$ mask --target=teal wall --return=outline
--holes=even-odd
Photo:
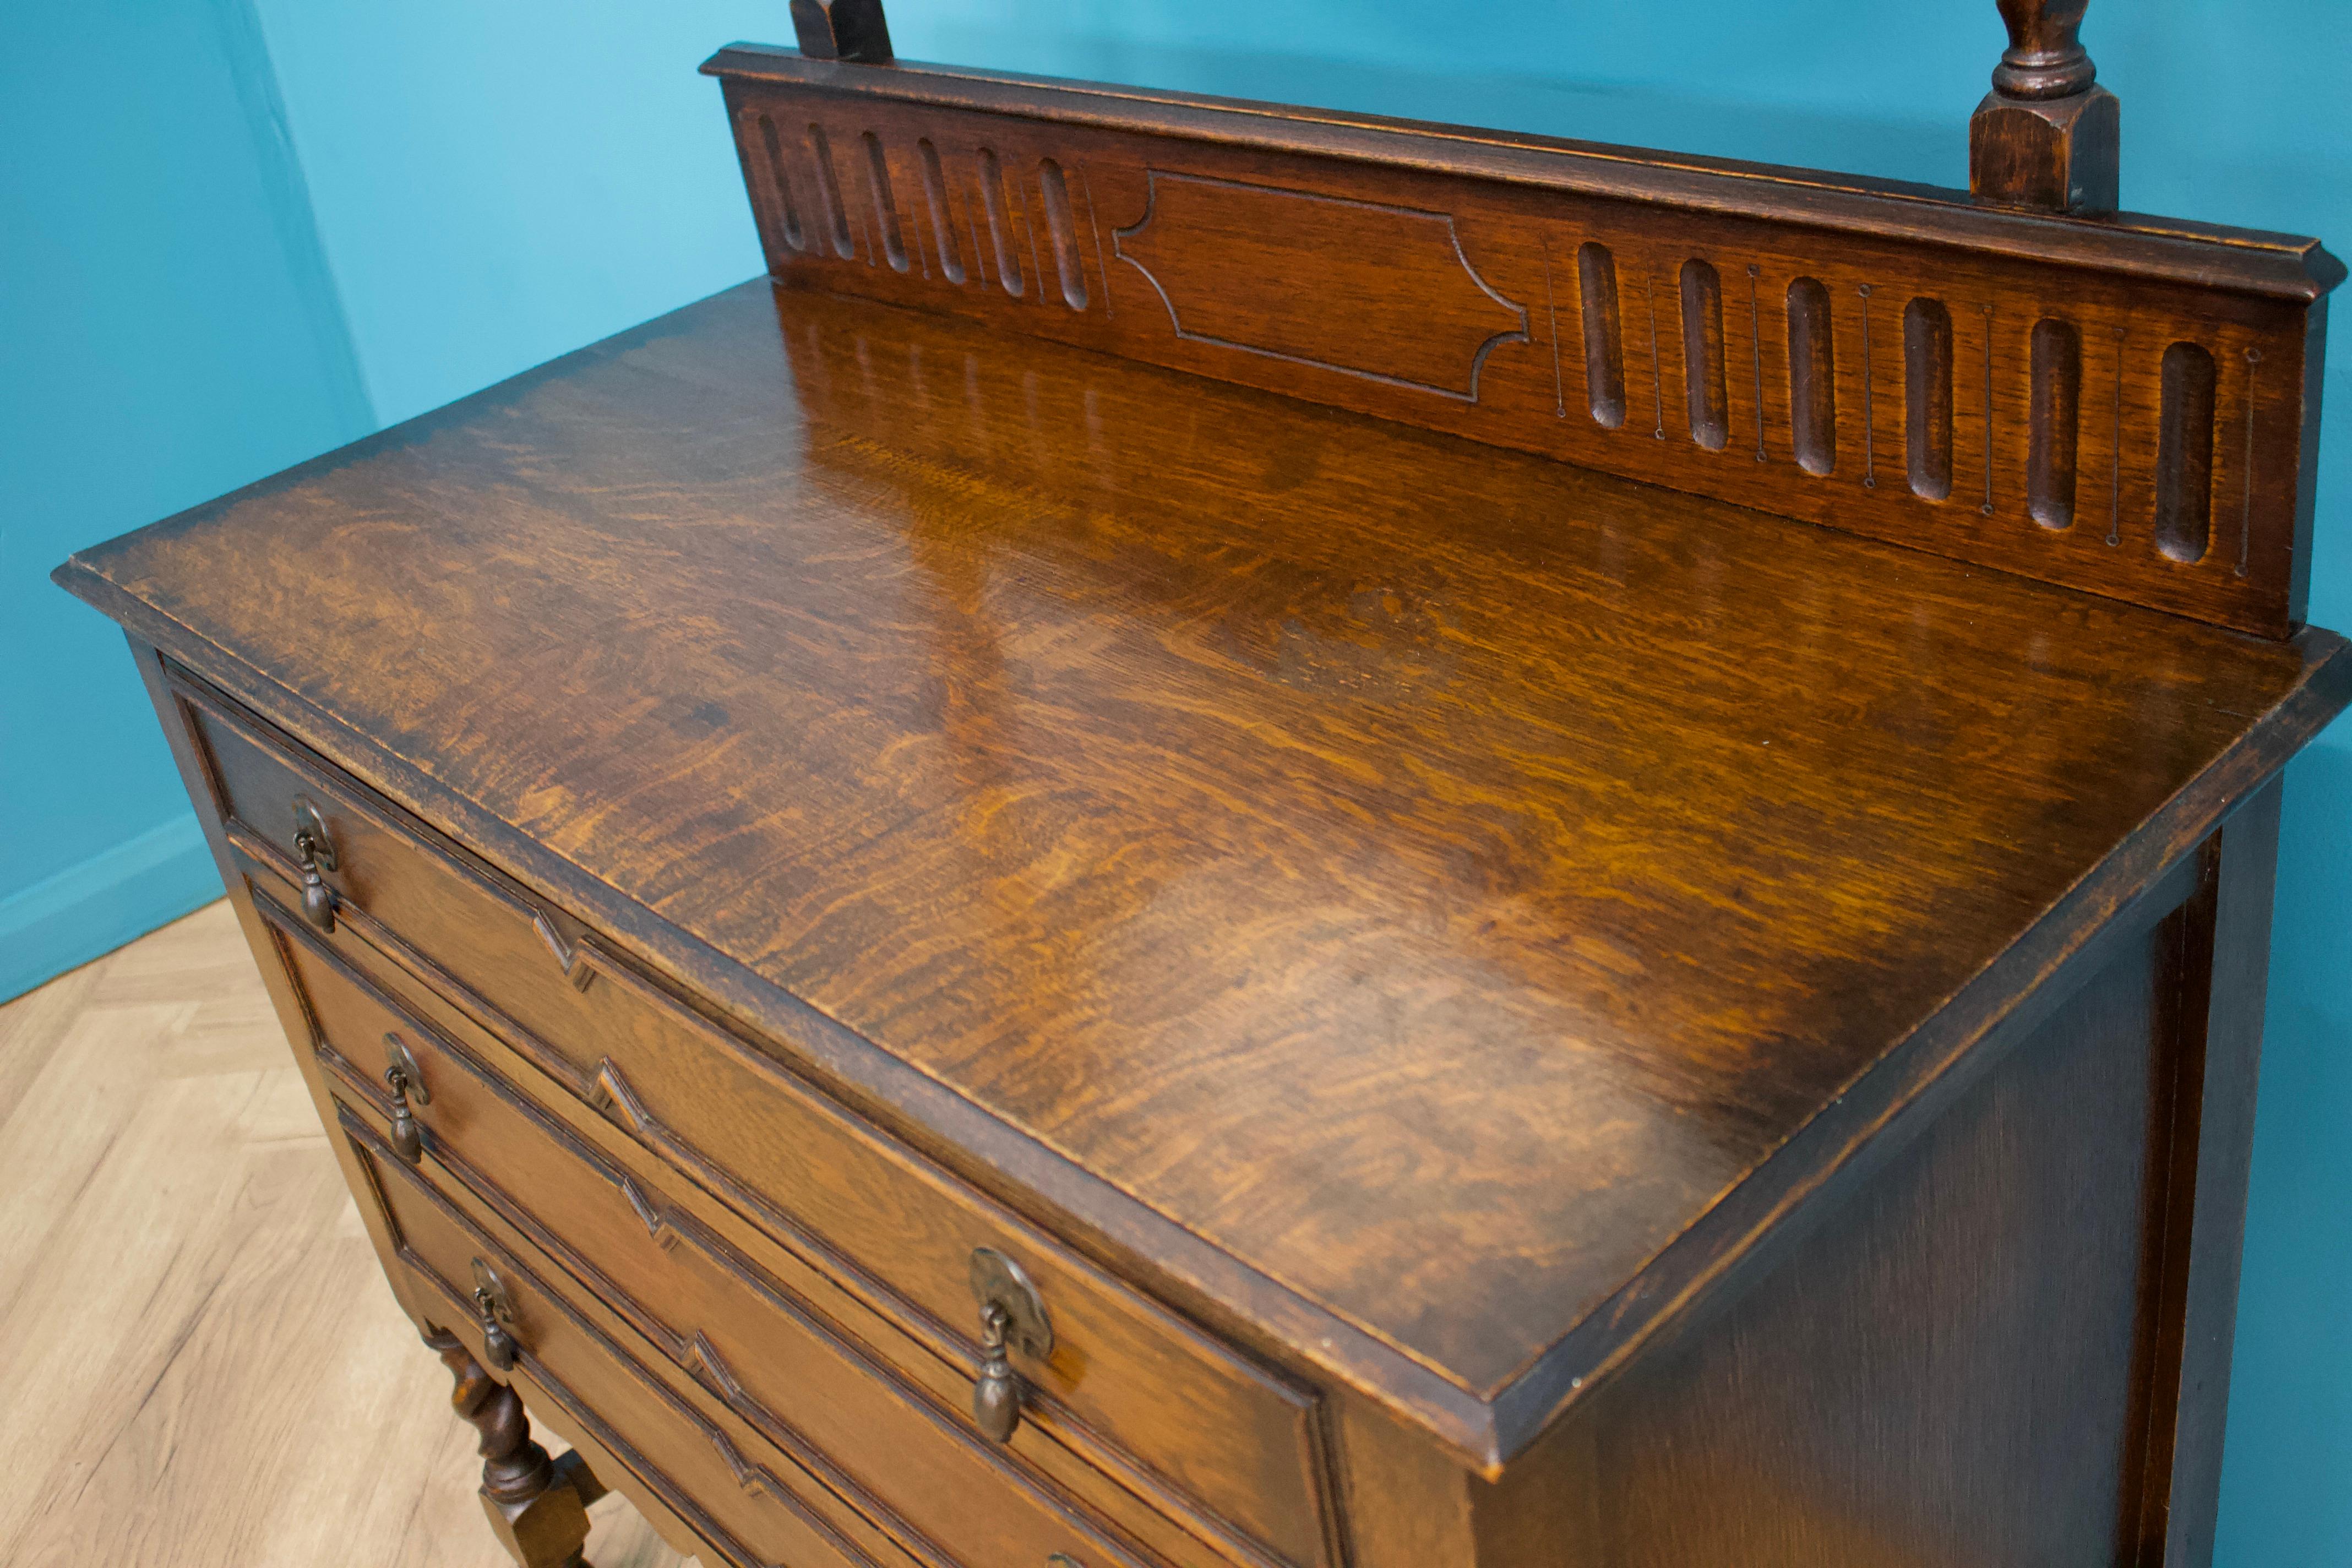
[[[203,0],[80,0],[0,7],[0,998],[217,896],[219,884],[118,633],[49,585],[45,574],[73,549],[136,526],[368,432],[374,423],[283,132],[267,60],[247,12]]]
[[[361,371],[382,419],[394,423],[761,270],[717,87],[693,68],[721,41],[791,33],[782,0],[413,0],[364,5],[347,0],[249,0],[266,30],[322,241],[350,321]]]
[[[116,638],[40,579],[68,552],[754,273],[759,264],[713,89],[691,68],[719,41],[790,37],[783,1],[417,0],[362,5],[349,0],[89,0],[76,6],[12,7],[0,28],[0,637],[12,677],[0,717],[0,996],[133,934],[205,895],[209,875]],[[1965,175],[1965,122],[2000,42],[1990,0],[1788,0],[1764,6],[1723,0],[1503,0],[1443,12],[1377,0],[891,0],[902,55],[1486,124],[1950,184]],[[2347,1568],[2352,1562],[2352,726],[2340,725],[2290,772],[2272,995],[2219,1557],[2225,1568]],[[2101,0],[2085,36],[2126,108],[2125,200],[2137,209],[2322,235],[2352,253],[2352,117],[2336,81],[2352,52],[2352,5],[2326,0]],[[2313,618],[2352,629],[2352,301],[2330,356]]]
[[[0,9],[0,1000],[218,896],[218,882],[118,633],[45,580],[71,551],[190,506],[760,270],[714,88],[692,69],[718,41],[790,29],[776,4],[351,4],[341,0],[24,0]]]

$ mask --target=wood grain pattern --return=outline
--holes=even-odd
[[[206,698],[177,696],[215,780],[229,837],[244,855],[277,861],[262,824],[292,822],[291,801],[315,800],[338,847],[339,922],[421,958],[436,985],[527,1048],[548,1072],[679,1168],[772,1223],[793,1244],[868,1290],[892,1315],[950,1345],[970,1365],[977,1321],[965,1274],[971,1248],[989,1244],[1022,1259],[1051,1299],[1062,1331],[1051,1363],[1024,1362],[1024,1372],[1053,1399],[1295,1563],[1318,1562],[1324,1542],[1312,1448],[1314,1399],[1213,1344],[919,1161],[880,1142],[610,957],[589,938],[562,939],[532,898],[440,856],[362,804],[357,791],[305,769]],[[353,1037],[370,1050],[382,1030]]]
[[[217,1562],[289,1568],[359,1560],[390,1568],[510,1568],[479,1514],[475,1432],[449,1414],[447,1378],[380,1282],[377,1264],[229,906],[215,904],[1,1007],[0,1013],[0,1338],[12,1396],[0,1415],[0,1450],[12,1481],[0,1490],[0,1559],[51,1568],[117,1568]],[[597,1568],[673,1568],[680,1562],[617,1497],[593,1508],[591,1551]]]
[[[2184,1301],[2235,1258],[2245,1188],[2248,992],[2242,960],[2263,932],[2239,916],[2267,895],[2279,795],[2273,782],[2107,929],[2102,949],[2053,981],[1912,1123],[1843,1173],[1841,1199],[1780,1228],[1743,1286],[1681,1321],[1618,1381],[1564,1417],[1496,1484],[1424,1497],[1416,1512],[1433,1521],[1455,1510],[1477,1561],[1593,1568],[2095,1560],[2145,1568],[2207,1562],[2217,1472],[2213,1348],[2183,1358]],[[1361,1420],[1349,1426],[1351,1471],[1367,1446]]]
[[[2304,374],[2326,294],[2344,269],[2315,242],[2138,218],[2093,226],[1991,210],[1922,190],[1528,138],[907,66],[872,72],[738,46],[715,57],[773,276],[792,282],[976,317],[995,325],[1449,431],[2275,637],[2300,622],[2309,500],[2299,466],[2316,405]],[[2192,344],[2221,368],[2210,418],[2251,435],[2192,476],[2213,522],[2193,549],[2165,548],[2160,384],[2173,344]],[[1963,483],[1948,492],[1899,481],[1909,411],[1895,344],[1914,301],[1946,312],[1966,395],[1942,409]],[[795,217],[831,177],[811,149],[864,139],[880,151],[868,178],[879,192],[943,179],[941,201],[815,245]],[[1083,196],[1076,261],[1092,310],[1040,309],[1051,217],[1039,173],[1049,165]],[[1727,285],[1722,362],[1691,358],[1675,325],[1677,279],[1698,262]],[[2036,397],[2033,343],[2043,321],[2078,337],[2081,409]],[[2076,449],[2088,496],[2078,519],[2054,524],[2034,498],[2035,454]],[[1619,320],[1584,321],[1576,270],[1595,245],[1613,260]],[[997,267],[958,277],[946,254],[967,236]],[[2056,100],[2015,110],[2041,128]]]
[[[2150,1061],[2169,984],[2168,925],[2120,955],[1861,1195],[1717,1323],[1662,1347],[1594,1412],[1600,1535],[1583,1561],[1631,1568],[1739,1563],[1759,1568],[1877,1568],[1888,1563],[2137,1563],[2137,1509],[2145,1428],[2129,1421],[2156,1349],[2136,1340],[2141,1271],[2159,1242],[2167,1063]]]
[[[877,1299],[864,1270],[820,1249],[809,1249],[794,1226],[754,1205],[751,1218],[686,1179],[664,1159],[572,1096],[566,1085],[464,1010],[403,953],[361,938],[357,922],[341,922],[331,938],[312,938],[288,914],[288,885],[264,872],[252,890],[253,902],[278,934],[270,952],[307,953],[377,1005],[400,1016],[404,1035],[436,1037],[521,1090],[532,1104],[635,1190],[662,1222],[647,1231],[673,1241],[690,1224],[764,1276],[946,1412],[969,1408],[976,1367],[965,1332],[894,1315],[887,1293]],[[1269,1550],[1086,1422],[1032,1380],[1022,1422],[1005,1447],[1027,1468],[1144,1544],[1155,1558],[1176,1568],[1212,1568],[1202,1552],[1247,1566],[1276,1562]],[[1198,1407],[1217,1408],[1192,1385],[1164,1414],[1179,1431],[1201,1425]],[[314,1001],[305,1038],[325,1037],[325,1006]],[[1227,1465],[1246,1475],[1249,1444],[1234,1442]],[[1155,1454],[1167,1451],[1164,1437],[1150,1444]],[[776,1239],[790,1235],[802,1252]]]
[[[1223,1330],[1381,1395],[1488,1461],[1517,1447],[1832,1165],[2352,696],[2336,638],[2265,643],[2096,600],[1443,438],[881,307],[754,287],[731,293],[75,563],[67,579],[710,1005],[777,1054]]]
[[[670,1361],[867,1517],[883,1523],[909,1552],[923,1561],[1042,1561],[1057,1550],[1089,1562],[1134,1562],[1060,1500],[1051,1484],[971,1436],[967,1398],[942,1406],[872,1355],[862,1340],[740,1255],[677,1205],[668,1184],[617,1169],[457,1047],[391,1007],[298,932],[280,927],[284,950],[311,1003],[323,1053],[343,1096],[389,1116],[381,1089],[334,1042],[371,1041],[394,1026],[412,1043],[436,1093],[426,1110],[426,1173],[445,1187],[460,1186],[504,1216]],[[1193,1562],[1214,1568],[1228,1560],[1199,1552]]]

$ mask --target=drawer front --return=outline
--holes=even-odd
[[[860,1346],[676,1206],[659,1188],[610,1164],[467,1053],[389,1007],[331,958],[289,932],[283,949],[310,1005],[329,1069],[345,1098],[380,1098],[365,1056],[388,1035],[399,1036],[430,1098],[414,1109],[424,1131],[424,1170],[498,1213],[710,1394],[924,1561],[1039,1564],[1056,1552],[1096,1568],[1135,1568],[1135,1558],[1014,1466],[966,1434],[957,1418],[870,1360]]]
[[[315,805],[335,843],[344,919],[404,961],[632,1137],[812,1259],[912,1334],[956,1359],[975,1358],[978,1315],[967,1279],[972,1249],[989,1246],[1019,1261],[1036,1283],[1053,1318],[1056,1341],[1050,1361],[1015,1360],[1045,1400],[1172,1484],[1261,1553],[1309,1568],[1330,1562],[1315,1397],[1237,1356],[932,1164],[853,1117],[770,1058],[706,1021],[533,894],[441,848],[352,779],[271,737],[211,694],[182,687],[181,700],[206,753],[238,848],[288,876],[297,797]]]
[[[511,1331],[521,1348],[513,1372],[524,1394],[558,1405],[691,1528],[736,1563],[793,1568],[916,1568],[919,1563],[877,1536],[861,1542],[856,1522],[831,1519],[808,1499],[822,1490],[744,1434],[732,1431],[657,1375],[395,1159],[372,1129],[347,1112],[343,1129],[373,1174],[376,1201],[396,1240],[398,1258],[422,1289],[413,1293],[427,1311],[438,1304],[437,1325],[459,1334],[478,1360],[485,1352],[471,1297],[477,1259],[491,1267],[512,1305]]]
[[[435,1050],[478,1068],[483,1079],[512,1093],[524,1114],[556,1124],[555,1133],[645,1194],[656,1194],[816,1320],[965,1429],[977,1363],[943,1356],[704,1188],[681,1179],[656,1153],[570,1096],[558,1081],[438,994],[420,984],[345,926],[321,938],[295,915],[290,887],[247,868],[257,910],[273,931],[263,961],[278,964],[310,1019],[297,1039],[313,1044],[331,1082],[341,1076],[346,1091],[374,1102],[387,1099],[380,1084],[358,1081],[382,1066],[382,1033],[398,1032],[419,1051]],[[1275,1568],[1272,1557],[1119,1449],[1100,1440],[1051,1405],[1032,1401],[1003,1451],[1050,1492],[1106,1521],[1170,1568]],[[446,1146],[437,1134],[429,1140],[437,1156]],[[417,1114],[436,1120],[441,1112],[426,1105]]]

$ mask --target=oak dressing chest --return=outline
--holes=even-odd
[[[793,0],[801,47],[714,57],[771,274],[67,563],[57,580],[122,623],[390,1281],[483,1434],[485,1509],[524,1568],[577,1561],[586,1503],[613,1487],[705,1563],[804,1568],[1645,1568],[2205,1562],[2218,1474],[2284,763],[2352,698],[2344,642],[2304,622],[2325,296],[2344,269],[2315,242],[2115,215],[2117,114],[2075,39],[2083,0],[2003,4],[2012,39],[1974,125],[1972,195],[1526,137],[894,63],[877,0]],[[529,1437],[525,1405],[574,1447],[555,1459]]]

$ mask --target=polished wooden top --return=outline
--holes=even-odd
[[[818,1075],[966,1169],[997,1173],[1181,1300],[1370,1390],[1480,1457],[1507,1451],[1754,1238],[2352,696],[2352,661],[2323,630],[2276,643],[1522,455],[959,322],[756,283],[734,289],[69,563],[59,579],[698,989]]]

